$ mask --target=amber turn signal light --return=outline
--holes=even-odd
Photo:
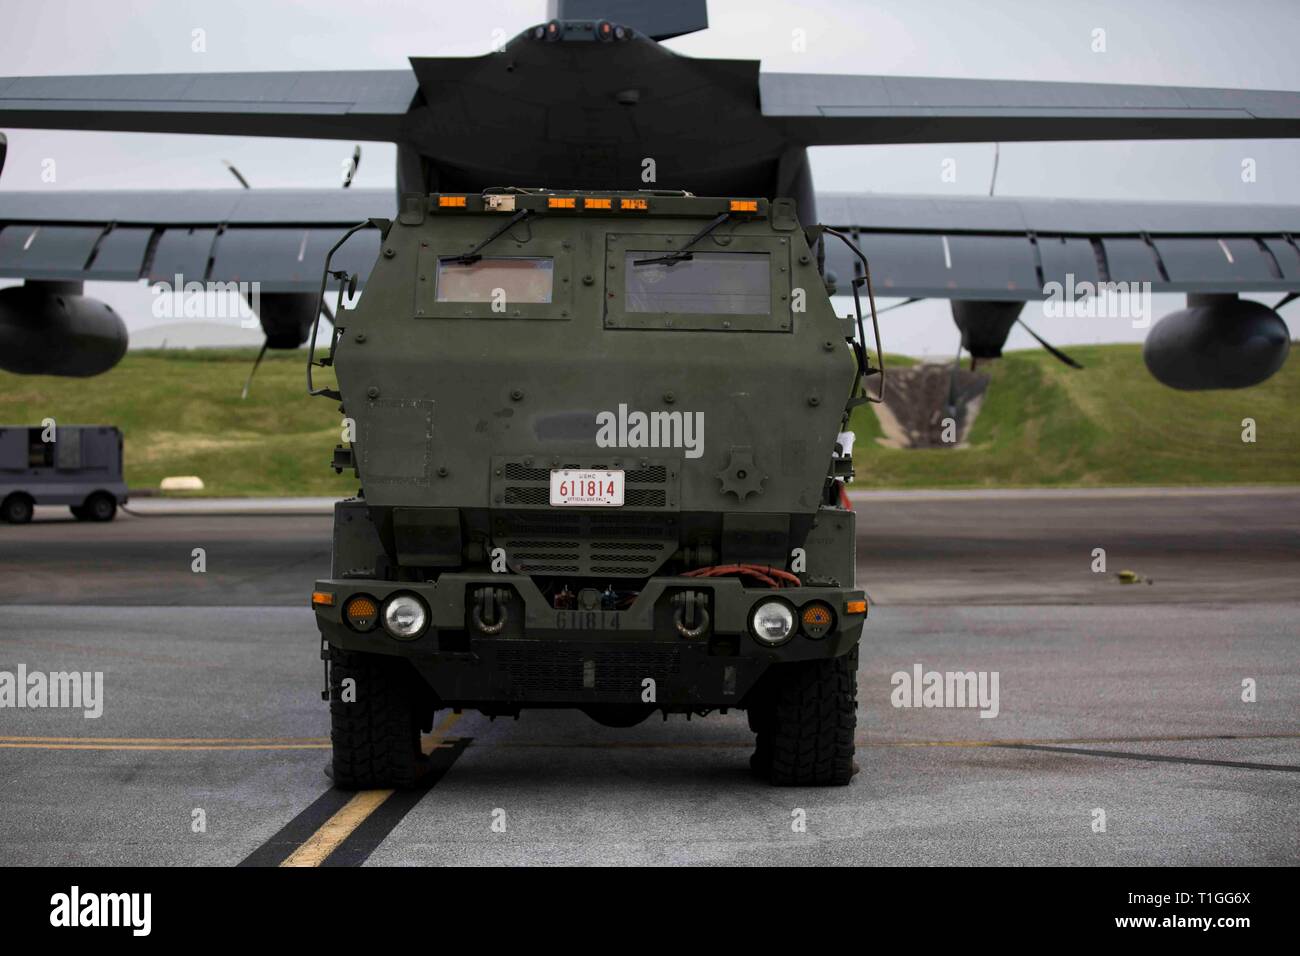
[[[374,599],[365,595],[358,595],[349,599],[344,608],[344,617],[351,627],[359,631],[367,631],[374,628],[378,619],[378,605]]]
[[[824,637],[831,629],[834,617],[830,607],[821,602],[813,602],[804,606],[800,615],[803,631],[809,638],[818,639]]]

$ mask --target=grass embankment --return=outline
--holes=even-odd
[[[245,401],[239,396],[257,350],[158,350],[130,352],[117,367],[89,380],[0,374],[0,424],[36,423],[47,416],[65,424],[114,424],[125,433],[125,476],[130,488],[156,487],[168,475],[197,475],[205,482],[205,496],[279,495],[346,495],[356,492],[357,479],[349,473],[338,477],[329,466],[332,450],[341,438],[337,402],[305,395],[305,352],[267,354]],[[333,376],[326,371],[318,384],[332,384]]]
[[[1013,352],[984,367],[992,379],[965,449],[884,449],[874,440],[883,434],[873,412],[866,406],[854,410],[856,487],[889,487],[1179,485],[1300,482],[1300,364],[1292,360],[1270,380],[1249,390],[1182,392],[1163,386],[1150,376],[1142,361],[1140,345],[1072,346],[1067,350],[1085,366],[1083,372],[1066,367],[1042,351]],[[1256,443],[1242,442],[1242,419],[1256,421]]]
[[[886,449],[874,440],[882,433],[873,412],[865,406],[855,410],[857,487],[920,487],[1264,483],[1300,483],[1300,366],[1293,360],[1266,384],[1242,391],[1182,393],[1161,386],[1144,370],[1139,345],[1071,347],[1086,369],[1081,372],[1066,368],[1041,351],[1016,352],[987,367],[993,378],[966,448],[923,450]],[[335,475],[327,463],[340,434],[335,402],[306,397],[302,354],[268,353],[247,400],[238,397],[255,352],[234,349],[129,353],[117,368],[99,377],[82,380],[0,374],[0,424],[36,423],[47,416],[68,424],[116,423],[126,434],[126,473],[131,487],[156,487],[164,476],[194,474],[204,479],[207,495],[343,495],[355,492],[356,478]],[[1243,444],[1241,420],[1250,417],[1256,421],[1257,442]]]

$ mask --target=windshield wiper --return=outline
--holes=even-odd
[[[724,212],[710,222],[706,227],[687,242],[681,249],[663,256],[632,261],[633,266],[640,266],[648,264],[658,264],[671,265],[681,261],[689,261],[693,259],[693,254],[687,251],[694,245],[731,217],[731,212]]]
[[[452,262],[465,265],[471,265],[481,259],[481,251],[494,240],[535,213],[533,209],[523,209],[467,252],[455,256],[441,257],[440,262]]]

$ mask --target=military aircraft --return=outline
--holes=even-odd
[[[647,189],[647,160],[653,160],[653,183],[703,195],[793,197],[804,224],[820,222],[851,234],[867,256],[878,293],[896,298],[949,298],[962,343],[973,359],[998,356],[1026,301],[1044,299],[1049,289],[1094,290],[1122,283],[1149,283],[1151,291],[1187,293],[1187,308],[1160,319],[1146,340],[1147,365],[1161,382],[1183,389],[1243,387],[1265,380],[1285,362],[1290,336],[1276,309],[1300,294],[1300,206],[1106,202],[817,193],[810,173],[807,149],[824,145],[1088,140],[1287,138],[1300,136],[1300,96],[1298,92],[876,76],[763,73],[754,60],[693,58],[674,53],[660,41],[707,28],[706,0],[551,0],[548,19],[483,57],[410,58],[410,70],[173,74],[0,78],[0,127],[217,134],[390,142],[397,145],[397,189],[0,193],[0,276],[27,280],[0,293],[0,367],[16,372],[87,376],[112,368],[126,350],[126,325],[107,305],[82,295],[85,280],[259,282],[259,318],[270,348],[298,348],[315,318],[323,255],[344,229],[370,217],[392,217],[402,193],[478,192],[502,184],[592,189]],[[364,277],[379,248],[373,228],[349,244],[335,265]],[[860,262],[828,248],[827,280],[859,276]],[[1283,296],[1273,310],[1238,294],[1270,292]]]

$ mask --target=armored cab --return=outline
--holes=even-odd
[[[330,353],[339,388],[314,390],[340,400],[349,442],[335,451],[335,467],[355,469],[362,491],[336,507],[332,578],[316,582],[313,603],[329,660],[335,782],[343,786],[399,786],[415,781],[424,767],[417,735],[438,708],[471,708],[496,716],[536,707],[579,707],[604,724],[630,725],[650,714],[745,709],[758,738],[754,769],[778,783],[846,783],[852,771],[856,649],[866,612],[865,594],[854,586],[854,517],[841,486],[850,466],[840,436],[863,365],[850,325],[834,314],[815,255],[789,201],[696,197],[675,192],[589,193],[514,189],[471,195],[407,196],[396,221],[382,223],[381,253],[355,307],[339,311]]]

